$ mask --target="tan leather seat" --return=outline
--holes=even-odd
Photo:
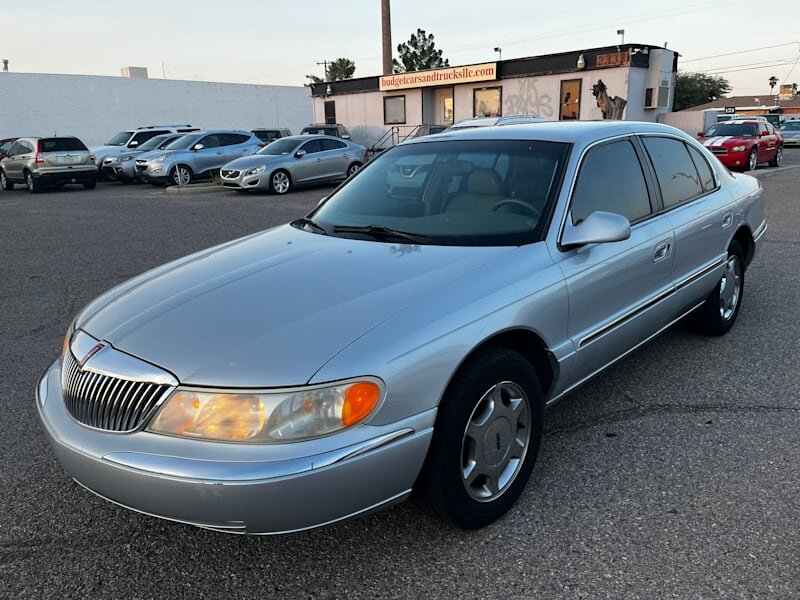
[[[493,169],[483,168],[476,168],[468,177],[464,191],[451,199],[446,208],[446,212],[488,212],[499,202],[505,198],[504,185],[499,175]]]

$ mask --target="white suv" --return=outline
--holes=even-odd
[[[177,125],[158,125],[143,127],[121,131],[113,137],[104,145],[91,147],[90,150],[95,157],[96,165],[100,168],[105,158],[113,155],[120,154],[137,147],[153,137],[164,134],[173,133],[186,133],[200,130],[187,124],[179,124]]]

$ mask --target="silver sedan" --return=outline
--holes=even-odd
[[[221,167],[222,186],[239,191],[258,190],[281,194],[287,193],[295,186],[323,183],[343,179],[355,173],[366,161],[367,151],[365,147],[336,137],[323,135],[301,135],[282,138],[271,143],[252,156],[237,159]]]
[[[746,269],[762,244],[767,227],[760,183],[748,175],[732,175],[693,138],[663,124],[570,122],[474,129],[421,138],[399,145],[369,163],[305,218],[162,265],[106,292],[80,311],[66,334],[62,351],[38,383],[36,405],[49,440],[68,474],[94,493],[133,510],[221,531],[244,533],[291,532],[332,523],[402,500],[412,493],[441,520],[462,528],[484,527],[508,511],[522,492],[537,458],[546,407],[686,316],[698,331],[717,336],[733,328],[744,299]]]

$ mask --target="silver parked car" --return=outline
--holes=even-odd
[[[47,187],[62,186],[69,183],[82,184],[87,190],[96,188],[97,172],[95,158],[83,142],[77,137],[67,137],[18,138],[10,148],[5,158],[0,161],[0,187],[7,191],[13,191],[15,184],[24,184],[30,193],[36,193]]]
[[[344,179],[357,171],[366,160],[367,152],[365,147],[336,137],[320,135],[300,135],[282,138],[271,143],[252,156],[237,159],[223,166],[220,172],[223,186],[238,191],[256,190],[284,194],[295,186],[327,182]]]
[[[783,134],[784,146],[796,146],[800,145],[800,120],[792,120],[786,121],[780,126],[780,132]]]
[[[529,478],[541,440],[545,408],[688,314],[700,331],[721,336],[733,326],[742,305],[746,269],[762,243],[766,227],[761,185],[751,176],[730,174],[705,148],[681,131],[659,124],[570,122],[479,129],[415,139],[376,157],[304,218],[161,266],[105,293],[81,310],[68,330],[61,354],[38,383],[36,404],[50,442],[69,475],[101,497],[145,513],[222,531],[245,533],[291,532],[335,522],[405,499],[413,492],[435,514],[458,527],[473,528],[492,522],[511,508]],[[391,182],[408,178],[399,195]]]
[[[235,159],[253,154],[266,144],[251,132],[236,130],[214,130],[190,133],[173,143],[162,152],[150,157],[136,160],[137,177],[154,184],[187,185],[197,179],[206,178],[215,173],[225,164]]]
[[[174,125],[161,125],[147,126],[119,132],[103,145],[95,146],[89,148],[95,157],[98,168],[102,169],[103,162],[106,157],[126,153],[137,148],[155,136],[171,133],[186,133],[200,130],[188,124],[176,124]],[[99,174],[103,174],[101,170]]]
[[[143,158],[146,153],[153,151],[164,150],[173,142],[185,135],[181,133],[170,133],[153,137],[148,140],[136,148],[125,153],[108,156],[102,161],[102,172],[107,178],[127,182],[137,181],[135,163],[135,159],[139,158]]]

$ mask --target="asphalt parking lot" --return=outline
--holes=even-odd
[[[800,320],[797,315],[800,265],[800,149],[787,149],[785,169],[758,169],[765,188],[769,228],[764,248],[747,273],[744,304],[736,326],[725,338],[705,339],[679,325],[548,410],[543,446],[530,485],[508,517],[483,530],[467,533],[446,528],[407,503],[339,526],[283,537],[241,537],[206,531],[133,513],[96,498],[67,478],[47,443],[36,416],[34,389],[38,376],[57,355],[67,324],[83,304],[104,290],[144,270],[199,249],[302,216],[331,188],[314,188],[282,197],[220,193],[177,196],[152,187],[101,183],[95,191],[69,190],[33,195],[23,191],[0,193],[0,397],[3,412],[0,421],[0,582],[1,598],[534,598],[800,598]]]

